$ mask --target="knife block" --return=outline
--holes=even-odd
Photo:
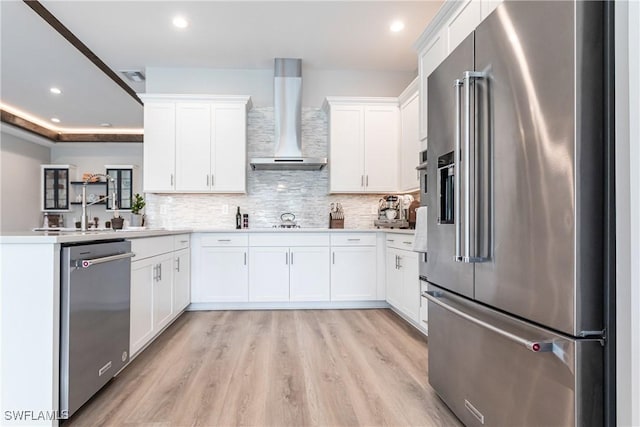
[[[344,229],[344,219],[333,219],[330,215],[330,219],[329,228],[332,229]]]

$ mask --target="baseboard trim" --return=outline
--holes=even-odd
[[[389,304],[385,301],[334,301],[330,302],[219,302],[191,303],[186,311],[202,311],[225,310],[288,310],[311,309],[363,309],[390,308]]]

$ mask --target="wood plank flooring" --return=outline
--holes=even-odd
[[[425,338],[388,309],[374,310],[227,311],[187,312],[109,384],[69,420],[63,426],[391,426],[461,426],[459,422],[430,387],[427,380],[427,344]]]

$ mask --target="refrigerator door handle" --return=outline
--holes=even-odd
[[[537,341],[532,341],[511,333],[470,315],[444,302],[439,298],[441,294],[436,291],[428,291],[421,293],[423,297],[427,298],[427,300],[452,313],[461,317],[483,328],[487,329],[523,346],[529,350],[536,353],[543,352],[553,352],[553,341],[547,341],[543,340]]]
[[[460,88],[463,84],[462,80],[456,79],[454,84],[455,92],[455,106],[456,110],[455,117],[455,141],[454,164],[454,214],[455,236],[455,262],[462,262],[461,247],[461,235],[460,202],[460,167],[461,145],[461,134],[460,130],[461,122],[461,114],[460,109],[461,101]]]
[[[465,93],[464,148],[465,174],[465,185],[464,198],[465,202],[464,217],[464,252],[462,255],[462,261],[466,263],[472,263],[486,261],[477,253],[479,245],[478,241],[478,224],[475,206],[472,208],[471,204],[472,200],[471,193],[471,177],[477,169],[475,154],[473,157],[473,172],[471,169],[472,158],[471,147],[472,125],[471,120],[472,113],[471,84],[473,80],[485,78],[486,74],[482,72],[470,71],[464,71],[462,81]],[[479,193],[478,189],[474,186],[474,206],[476,202],[475,198]],[[473,224],[473,232],[470,226]]]

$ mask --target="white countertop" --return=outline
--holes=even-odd
[[[192,233],[320,233],[326,232],[337,233],[349,233],[372,232],[387,232],[414,235],[416,231],[413,229],[395,229],[383,228],[379,229],[375,228],[369,229],[340,229],[318,228],[296,228],[292,229],[280,228],[270,228],[265,228],[233,229],[208,228],[192,229]]]
[[[111,239],[129,239],[191,233],[315,233],[346,233],[375,232],[396,233],[414,235],[416,230],[410,229],[390,229],[386,228],[376,229],[340,229],[318,228],[304,228],[292,229],[270,228],[230,229],[210,228],[202,229],[156,229],[134,230],[102,231],[88,231],[84,232],[78,231],[32,231],[4,233],[0,237],[0,244],[39,244],[46,243],[55,244],[110,240]]]
[[[69,232],[49,231],[32,231],[3,233],[0,237],[0,244],[35,244],[50,243],[52,244],[110,240],[111,239],[127,239],[182,234],[187,233],[191,233],[192,229],[171,229],[173,230],[161,229],[129,230],[124,229],[116,231],[88,231],[84,232],[78,231]]]

